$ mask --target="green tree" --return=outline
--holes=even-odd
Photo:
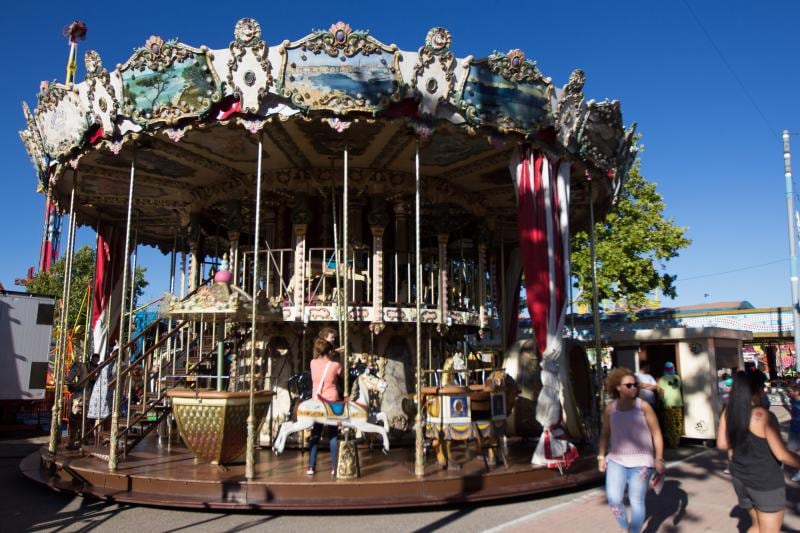
[[[639,160],[629,172],[619,197],[605,219],[595,224],[598,293],[601,301],[608,299],[621,304],[630,309],[642,308],[647,303],[647,294],[657,289],[666,297],[676,297],[674,282],[676,277],[659,269],[665,262],[679,255],[680,250],[689,246],[692,242],[685,237],[686,228],[676,226],[673,220],[665,218],[663,212],[665,204],[654,183],[648,182],[640,173]],[[572,251],[571,255],[572,273],[577,280],[574,286],[580,290],[578,302],[591,304],[592,294],[590,248],[588,231],[574,233],[571,240]]]
[[[89,305],[86,295],[87,288],[92,284],[95,265],[95,251],[87,245],[75,251],[73,262],[73,269],[68,310],[68,327],[82,326],[86,325],[86,315]],[[27,292],[52,296],[58,299],[62,297],[64,274],[66,263],[66,258],[61,256],[51,267],[50,271],[39,271],[26,285]],[[135,274],[134,306],[148,284],[145,278],[146,268],[137,267]],[[59,323],[60,317],[60,305],[56,305],[55,325]]]

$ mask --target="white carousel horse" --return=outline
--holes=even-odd
[[[374,416],[381,425],[368,422],[369,412],[369,390],[375,391],[380,395],[384,392],[387,386],[387,382],[370,374],[368,370],[359,376],[358,381],[359,396],[357,401],[339,402],[330,402],[314,399],[305,400],[298,405],[296,412],[296,422],[288,421],[283,423],[273,445],[273,450],[277,455],[282,453],[288,436],[296,432],[311,428],[315,422],[326,425],[348,427],[364,433],[377,433],[382,436],[384,451],[389,452],[388,428],[388,419],[385,413],[379,412]]]

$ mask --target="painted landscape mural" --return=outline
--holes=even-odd
[[[333,58],[327,54],[316,55],[305,52],[301,49],[287,50],[287,65],[284,79],[285,89],[296,94],[302,95],[302,103],[310,107],[322,105],[342,96],[359,101],[355,107],[382,107],[388,103],[388,99],[398,88],[398,83],[390,68],[394,60],[393,53],[382,51],[367,56],[359,54],[349,57],[342,55]]]
[[[474,64],[470,68],[468,77],[464,86],[462,100],[469,107],[474,107],[476,116],[482,121],[493,124],[504,124],[510,122],[521,128],[527,129],[537,124],[543,117],[548,104],[545,94],[545,88],[531,84],[518,84],[507,80],[500,75],[492,72],[486,64]]]
[[[126,98],[139,116],[159,116],[164,109],[178,110],[182,114],[198,114],[209,108],[216,89],[213,79],[209,73],[205,60],[202,56],[191,55],[181,60],[177,60],[168,68],[161,70],[153,70],[147,66],[122,71],[122,76]]]

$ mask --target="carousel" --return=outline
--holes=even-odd
[[[91,352],[101,361],[68,390],[63,381],[69,370],[62,352],[55,359],[56,396],[49,444],[21,462],[24,474],[55,489],[126,502],[200,508],[329,509],[450,504],[528,494],[578,485],[598,478],[593,444],[597,414],[586,353],[562,335],[568,298],[570,228],[583,229],[609,209],[634,158],[633,129],[625,130],[618,101],[590,101],[583,96],[584,75],[579,69],[559,88],[519,49],[481,59],[454,57],[448,30],[432,28],[417,51],[405,51],[340,22],[295,41],[270,45],[255,19],[241,19],[228,46],[216,50],[152,36],[123,63],[109,72],[95,51],[85,53],[85,80],[42,84],[34,111],[25,106],[26,129],[20,133],[46,195],[70,219],[66,263],[71,265],[76,225],[97,231],[97,260],[93,295]],[[162,250],[171,276],[154,322],[133,331],[132,274],[141,245]],[[343,402],[325,402],[312,385],[308,370],[316,337],[336,331]],[[320,472],[307,476],[309,431],[317,423],[338,431],[338,462],[329,474],[327,453],[320,454]],[[534,333],[531,339],[516,338],[522,283]],[[70,54],[73,76],[76,38]]]

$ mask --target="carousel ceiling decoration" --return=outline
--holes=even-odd
[[[213,68],[206,48],[197,49],[175,41],[166,41],[156,36],[150,36],[144,47],[135,51],[133,55],[119,70],[123,83],[123,111],[136,122],[144,126],[164,123],[172,126],[183,119],[199,117],[208,113],[214,103],[220,100],[219,76]]]
[[[193,213],[224,211],[232,198],[247,200],[252,194],[259,139],[263,142],[265,189],[278,198],[328,189],[340,181],[343,149],[348,150],[355,194],[375,195],[413,192],[414,152],[419,144],[423,190],[443,192],[451,203],[465,206],[473,216],[503,219],[502,226],[511,228],[516,210],[508,161],[515,147],[528,142],[556,159],[572,162],[572,227],[580,227],[588,198],[579,176],[608,176],[595,184],[593,200],[601,211],[608,208],[635,156],[633,130],[624,128],[619,102],[586,100],[583,93],[585,75],[577,69],[564,87],[556,87],[520,49],[492,53],[488,58],[457,58],[451,50],[452,36],[445,28],[432,28],[417,51],[403,51],[341,21],[298,40],[268,45],[257,20],[243,19],[236,24],[230,44],[222,49],[197,48],[153,35],[120,66],[108,72],[96,51],[85,53],[86,79],[76,84],[43,83],[35,111],[24,106],[25,129],[19,133],[42,184],[62,206],[74,181],[84,224],[101,219],[115,224],[123,218],[124,191],[116,176],[135,159],[152,191],[133,199],[143,218],[168,213],[172,220],[186,220]],[[167,225],[142,232],[142,240],[166,248],[175,236]],[[74,177],[75,171],[92,175],[91,183]]]
[[[318,30],[307,37],[291,44],[284,43],[279,51],[283,61],[278,89],[279,94],[290,99],[294,105],[304,110],[332,111],[339,116],[352,112],[365,112],[376,114],[402,98],[403,80],[399,70],[400,50],[395,46],[386,46],[363,31],[353,31],[346,23],[338,22],[326,30]]]

